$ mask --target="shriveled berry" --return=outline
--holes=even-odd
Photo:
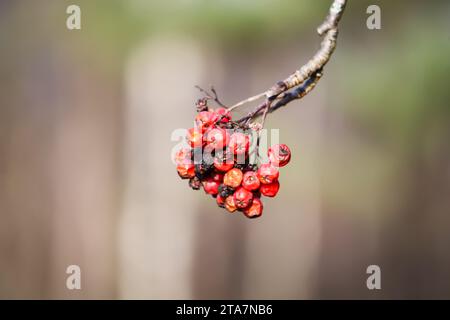
[[[213,128],[208,130],[205,134],[206,144],[211,148],[215,150],[219,149],[223,149],[226,145],[228,141],[229,138],[228,133],[225,129],[219,128]]]
[[[283,144],[277,144],[268,149],[268,155],[270,163],[276,166],[282,167],[288,164],[291,158],[291,152],[287,145]]]
[[[224,198],[226,198],[234,193],[234,188],[231,187],[224,184],[221,184],[219,187],[219,194]]]
[[[225,208],[231,213],[235,212],[237,209],[234,199],[233,195],[229,195],[225,200]]]
[[[233,168],[226,173],[224,177],[224,184],[233,188],[237,188],[241,183],[242,182],[243,174],[241,170],[236,168]]]
[[[279,176],[279,172],[278,168],[270,164],[265,164],[261,165],[257,172],[258,177],[261,183],[264,184],[269,184],[277,180]]]
[[[244,215],[249,218],[256,218],[261,216],[263,211],[263,206],[262,202],[259,198],[255,197],[253,200],[252,205],[247,208],[243,210]]]
[[[214,195],[218,194],[219,183],[215,181],[211,178],[208,178],[202,182],[205,193],[209,194]]]
[[[191,178],[189,181],[189,186],[194,190],[199,190],[201,186],[201,182],[199,178],[195,176],[196,177]]]
[[[186,139],[189,145],[193,148],[195,148],[202,147],[203,143],[203,137],[202,133],[199,129],[195,128],[189,128],[186,137]]]
[[[269,197],[275,197],[279,190],[280,186],[279,180],[269,184],[262,184],[260,188],[260,191],[262,195]]]
[[[224,172],[226,172],[233,168],[234,164],[234,158],[232,154],[228,152],[222,152],[218,154],[217,153],[214,159],[214,167],[218,170]]]
[[[215,112],[219,117],[219,121],[222,123],[226,123],[230,121],[232,117],[231,116],[231,112],[229,111],[225,108],[222,107],[217,109],[216,108]]]
[[[213,168],[213,166],[202,163],[203,164],[197,164],[193,167],[195,167],[195,176],[196,176],[201,180],[205,179],[211,172]]]
[[[242,182],[242,186],[246,189],[250,191],[257,190],[260,186],[260,182],[256,172],[252,171],[248,171],[244,173]]]
[[[208,128],[212,127],[217,121],[219,117],[216,113],[208,111],[200,111],[195,118],[195,122],[197,127],[202,131],[200,132],[205,132]]]
[[[250,140],[249,136],[241,132],[234,132],[230,137],[229,143],[229,147],[234,154],[238,155],[248,153],[250,144]]]
[[[221,196],[219,193],[216,198],[216,202],[219,207],[225,208],[225,197]]]
[[[182,179],[189,179],[194,177],[195,175],[195,168],[194,164],[190,163],[192,164],[181,164],[177,166],[177,171],[179,175]]]
[[[236,207],[242,209],[247,207],[252,203],[253,197],[253,193],[242,187],[241,187],[236,190],[236,191],[233,196],[234,196],[234,200]]]

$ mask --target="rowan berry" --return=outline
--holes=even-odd
[[[203,136],[201,132],[198,128],[189,128],[186,137],[186,139],[189,145],[193,148],[195,148],[202,147],[204,143],[203,140]]]
[[[252,203],[253,197],[253,193],[242,187],[241,187],[236,190],[236,191],[233,196],[236,207],[242,209],[247,207]]]
[[[259,179],[262,184],[269,184],[277,180],[279,176],[279,172],[278,168],[269,163],[267,164],[262,164],[258,170],[257,173]]]
[[[214,167],[219,171],[226,172],[233,168],[234,164],[234,159],[233,155],[229,152],[223,152],[216,154],[216,155],[214,159]]]
[[[234,199],[233,195],[229,195],[225,200],[225,208],[231,213],[235,212],[237,209]]]
[[[199,190],[201,185],[201,182],[199,178],[195,176],[189,180],[189,185],[191,188],[195,190]]]
[[[219,149],[223,149],[226,145],[228,141],[229,137],[228,133],[225,129],[219,128],[211,128],[205,133],[205,137],[206,143],[209,147],[215,150]]]
[[[253,200],[252,204],[247,208],[243,210],[244,215],[249,218],[256,218],[261,216],[263,211],[263,204],[261,200],[259,198],[255,197]]]
[[[219,118],[219,117],[216,113],[208,111],[200,111],[195,118],[195,123],[197,128],[201,130],[201,132],[204,132],[209,128],[215,125],[215,124]]]
[[[233,168],[226,173],[224,177],[224,184],[233,188],[237,188],[241,183],[242,182],[243,174],[241,170],[236,168]]]
[[[219,207],[225,208],[225,199],[227,198],[225,198],[219,194],[218,194],[216,198],[216,202]]]
[[[216,108],[215,112],[219,117],[219,121],[222,123],[227,123],[232,120],[231,112],[229,111],[225,108],[222,107],[217,109]]]
[[[250,139],[249,136],[241,132],[235,132],[230,136],[229,143],[229,147],[232,152],[237,155],[239,155],[246,154],[249,150],[250,143]]]
[[[287,145],[283,144],[277,144],[268,149],[268,155],[270,163],[276,166],[282,167],[288,164],[291,158],[291,152]]]
[[[223,180],[224,174],[222,173],[217,172],[213,172],[211,176],[212,179],[217,182],[221,183]]]
[[[231,187],[224,184],[221,184],[219,187],[219,194],[224,198],[226,198],[234,193],[234,188]]]
[[[219,183],[215,181],[211,178],[209,178],[203,181],[202,182],[205,193],[209,194],[214,195],[218,194]]]
[[[186,164],[181,164],[177,166],[177,171],[180,177],[183,179],[193,178],[195,175],[195,168],[194,164],[190,164],[184,163]]]
[[[269,197],[275,197],[279,190],[280,186],[280,185],[279,181],[276,181],[269,184],[262,184],[260,188],[260,191],[262,195]]]
[[[257,190],[260,186],[260,182],[256,172],[252,171],[248,171],[244,173],[242,182],[242,186],[246,189],[250,191]]]

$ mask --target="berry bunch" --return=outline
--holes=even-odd
[[[232,121],[231,113],[224,107],[213,110],[204,105],[199,111],[195,118],[195,127],[188,130],[186,137],[189,147],[178,150],[175,156],[178,174],[183,179],[189,179],[189,186],[196,191],[203,187],[205,193],[212,195],[216,200],[218,206],[224,208],[230,212],[241,211],[249,218],[255,218],[262,215],[263,205],[260,196],[275,197],[280,188],[279,177],[279,167],[283,167],[290,161],[291,153],[288,147],[283,144],[274,145],[268,151],[269,163],[258,165],[250,162],[250,143],[253,132],[246,132],[236,123]]]

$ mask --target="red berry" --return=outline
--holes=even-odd
[[[181,164],[177,166],[177,171],[180,177],[183,179],[193,178],[195,175],[195,165],[192,163],[188,164]]]
[[[228,141],[229,136],[227,131],[225,129],[219,128],[210,128],[205,134],[205,139],[207,144],[213,149],[223,149],[226,145]]]
[[[239,155],[240,154],[244,154],[248,152],[250,144],[250,141],[249,136],[241,132],[235,132],[230,136],[229,145],[230,150],[235,154]]]
[[[279,190],[280,186],[279,182],[277,181],[274,182],[269,184],[262,184],[260,188],[260,191],[262,195],[269,197],[275,197]]]
[[[236,190],[236,191],[233,196],[234,196],[234,200],[236,207],[242,209],[247,207],[252,203],[253,197],[253,192],[249,191],[242,187],[241,187]]]
[[[229,111],[225,108],[222,107],[215,110],[216,113],[219,117],[221,123],[226,123],[230,121],[232,117],[231,116],[231,112]]]
[[[195,118],[195,122],[197,127],[202,131],[200,132],[205,132],[208,128],[213,127],[217,121],[219,117],[216,113],[208,111],[201,111],[203,112],[199,112]]]
[[[291,152],[287,145],[283,144],[277,144],[268,149],[268,155],[270,163],[276,166],[282,167],[289,163],[289,162],[291,158]]]
[[[242,185],[244,188],[250,191],[257,190],[260,186],[260,182],[256,173],[257,172],[251,171],[247,171],[243,176]]]
[[[214,172],[211,177],[215,182],[217,182],[221,183],[223,180],[224,175],[222,173]]]
[[[218,191],[220,183],[217,182],[212,179],[213,178],[208,178],[202,182],[205,193],[209,194],[214,195],[218,194]]]
[[[219,193],[216,198],[217,205],[220,207],[224,208],[225,206],[225,199],[226,198],[222,197]]]
[[[214,159],[214,167],[219,171],[226,172],[233,168],[234,166],[234,155],[229,152],[222,152],[220,153],[216,153],[216,155]]]
[[[237,188],[241,183],[242,182],[243,174],[241,170],[236,168],[233,168],[226,173],[224,177],[224,184],[233,188]]]
[[[263,205],[260,199],[256,197],[255,197],[251,205],[243,211],[246,217],[251,218],[256,218],[261,216],[262,214],[263,209]]]
[[[225,200],[225,208],[231,213],[235,212],[237,209],[234,199],[233,195],[229,195]]]
[[[203,143],[203,136],[200,130],[196,128],[190,128],[188,130],[186,138],[189,145],[193,148],[202,147]]]
[[[181,148],[176,152],[175,157],[174,159],[176,164],[178,165],[186,163],[191,163],[192,161],[192,154],[191,149],[187,148]]]
[[[278,168],[270,164],[262,164],[258,170],[257,174],[259,179],[262,184],[269,184],[277,180],[279,176],[279,172]]]

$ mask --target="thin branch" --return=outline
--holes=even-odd
[[[322,70],[319,70],[302,84],[302,85],[295,88],[290,91],[280,94],[277,98],[267,110],[268,113],[271,113],[293,101],[302,98],[314,89],[316,85],[322,76],[323,75]],[[262,115],[264,116],[264,112],[269,102],[267,99],[265,102],[260,105],[251,112],[246,116],[238,120],[239,123],[246,122],[248,123],[249,121]]]
[[[205,95],[206,99],[210,100],[214,100],[219,106],[224,107],[226,106],[219,100],[218,95],[214,87],[212,85],[210,88],[212,94],[206,90],[197,85],[195,87],[201,92]]]
[[[259,99],[260,98],[264,97],[267,94],[264,92],[246,99],[239,102],[232,106],[228,108],[228,111],[231,111],[238,107],[247,103],[252,102]]]
[[[285,105],[293,100],[302,98],[312,90],[321,76],[321,72],[323,68],[329,60],[336,46],[338,31],[337,27],[340,20],[345,9],[346,0],[334,0],[330,8],[329,13],[322,24],[317,29],[319,36],[324,36],[319,49],[313,57],[304,65],[284,80],[280,81],[265,92],[241,101],[229,108],[231,110],[265,96],[268,101],[280,100],[270,108],[269,113]],[[258,106],[246,116],[238,120],[239,123],[243,122],[247,122],[253,118],[259,116],[267,105],[267,101]],[[288,92],[290,89],[298,87],[298,88]]]

